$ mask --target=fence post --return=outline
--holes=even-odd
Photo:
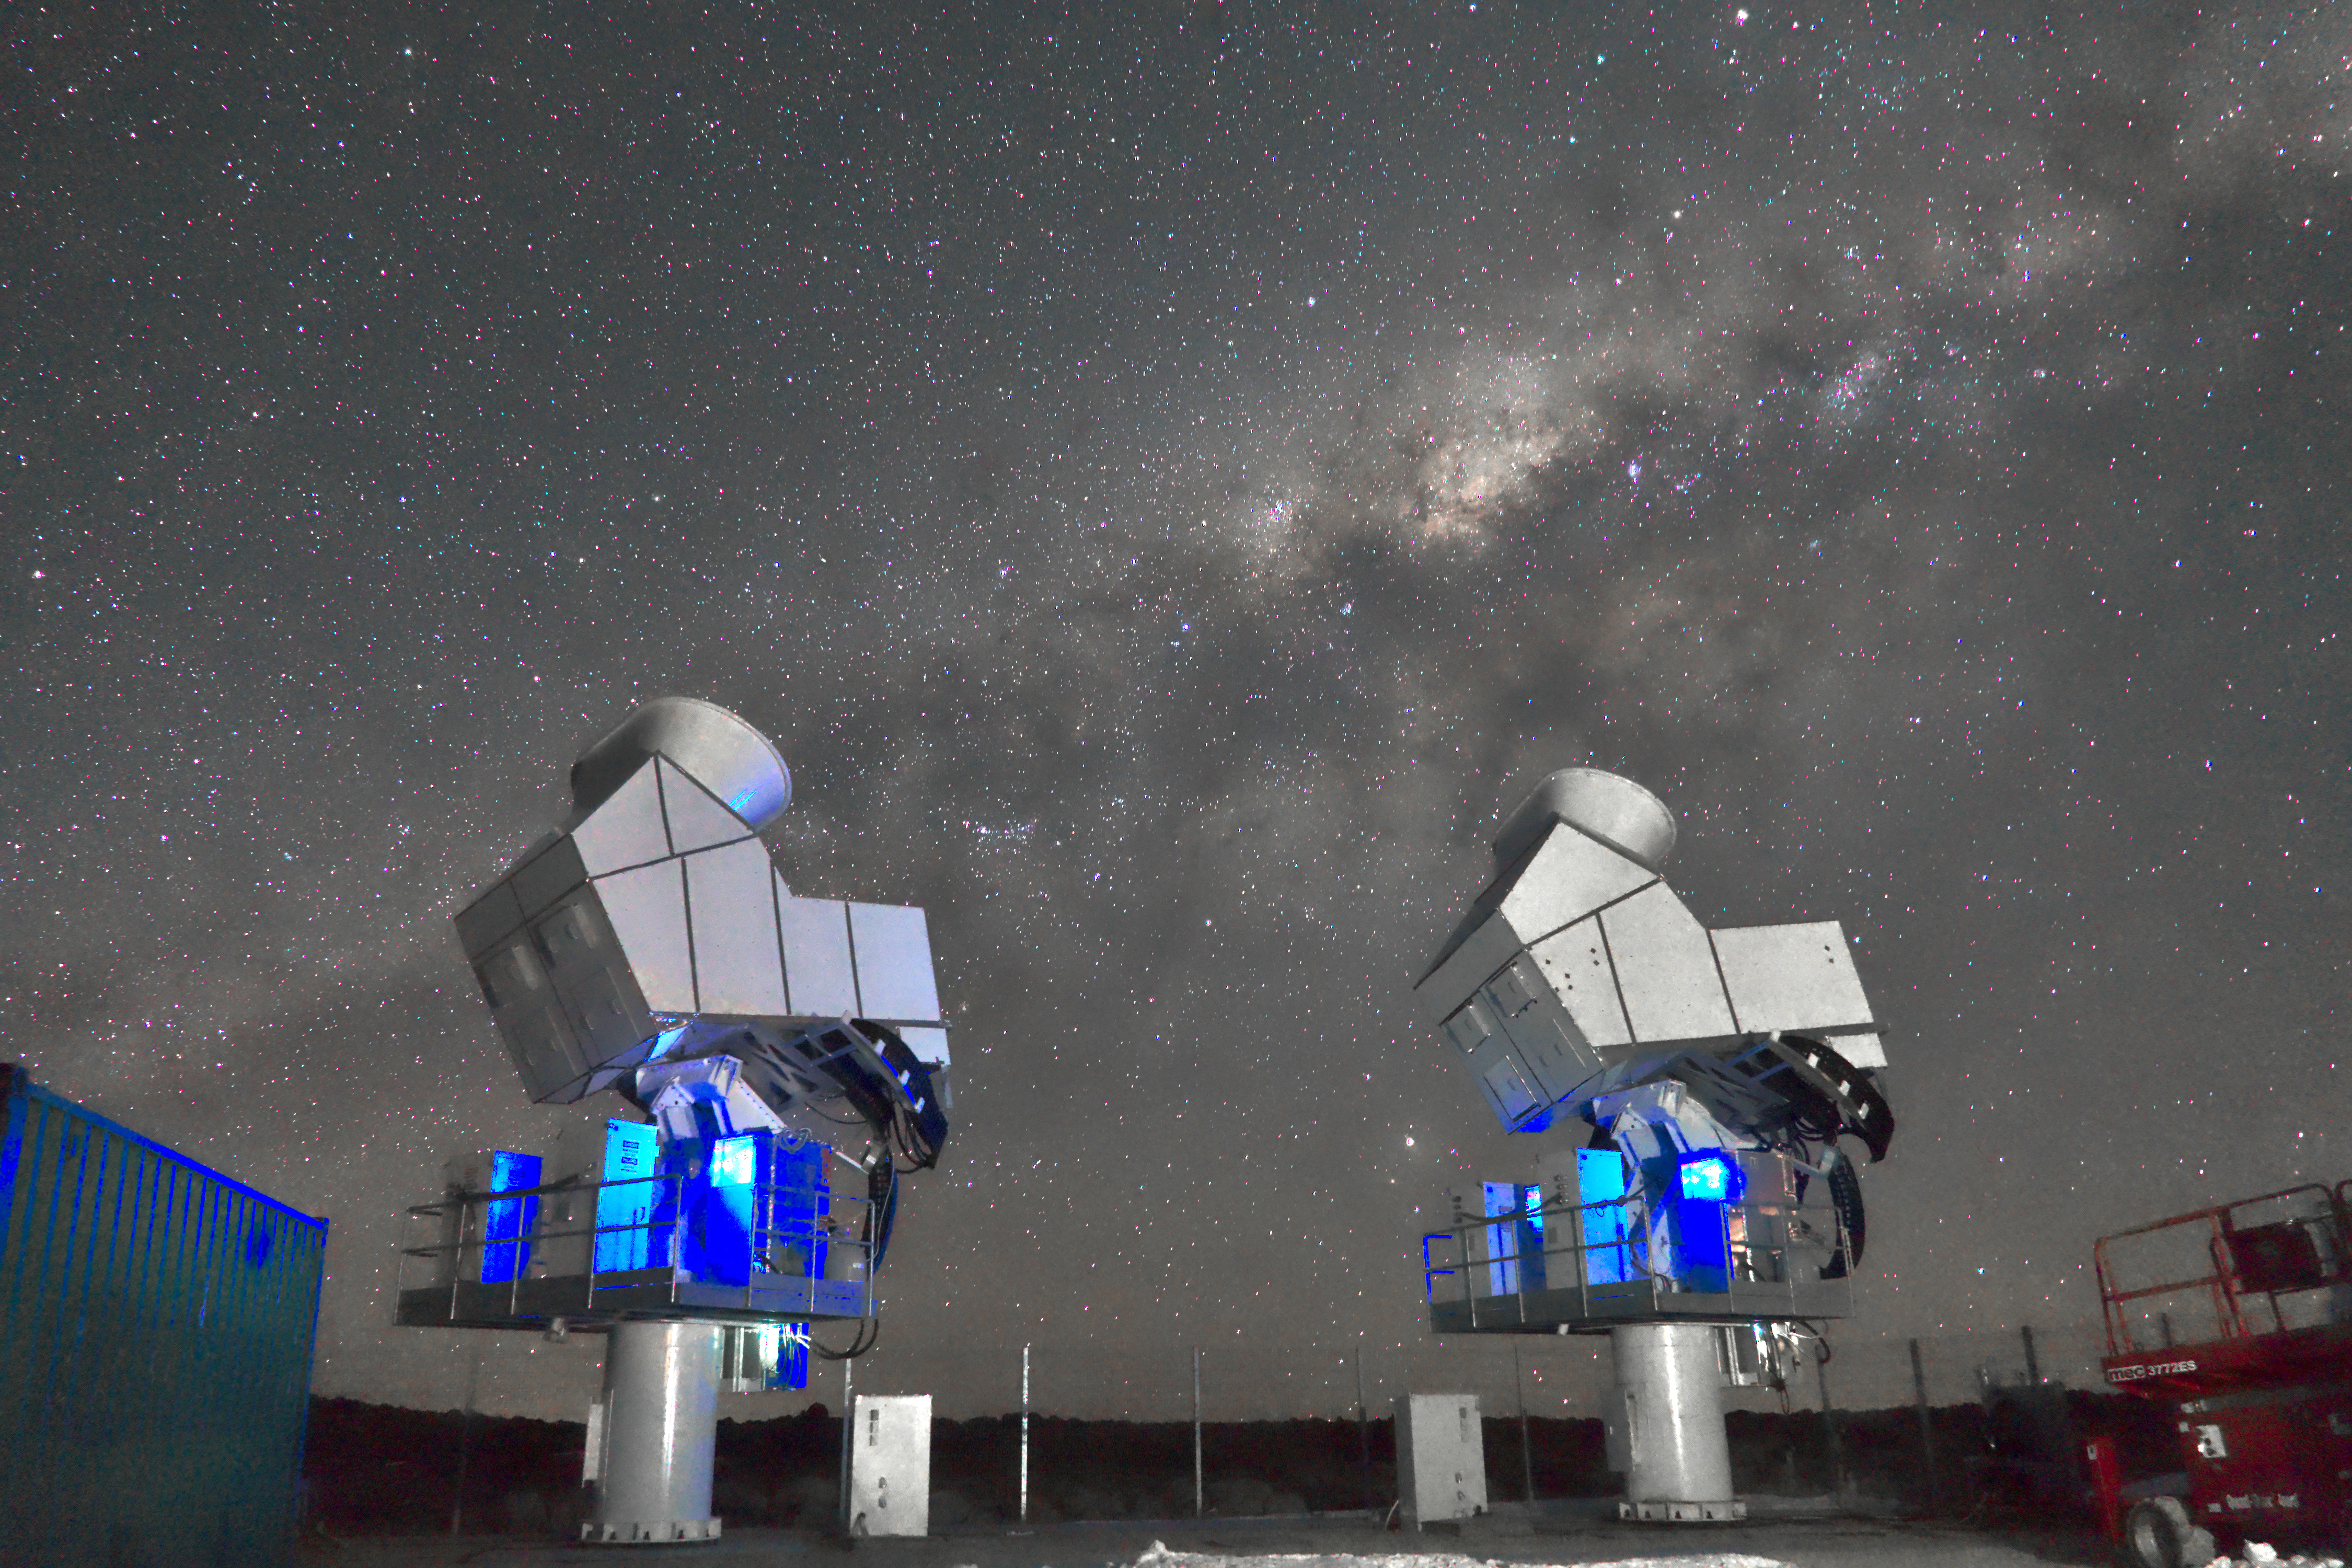
[[[1841,1495],[1847,1489],[1842,1453],[1842,1438],[1832,1405],[1826,1371],[1827,1360],[1827,1343],[1821,1342],[1822,1356],[1816,1361],[1822,1419],[1830,1461],[1833,1492]]]
[[[1031,1345],[1024,1342],[1022,1363],[1019,1477],[1019,1521],[1024,1527],[1029,1520],[1030,1427],[1031,1385],[1030,1382]]]
[[[1201,1413],[1201,1351],[1196,1345],[1192,1352],[1192,1444],[1195,1486],[1195,1519],[1203,1516],[1203,1481]]]
[[[1360,1330],[1359,1342],[1355,1352],[1357,1391],[1357,1422],[1359,1433],[1363,1505],[1368,1510],[1377,1507],[1373,1495],[1372,1476],[1369,1445],[1368,1411],[1362,1363],[1363,1335]]]
[[[1919,1341],[1915,1338],[1909,1343],[1922,1451],[1926,1468],[1930,1511],[1940,1511],[1942,1498]]]
[[[1520,1346],[1515,1342],[1513,1345],[1514,1358],[1515,1391],[1517,1400],[1519,1433],[1521,1440],[1524,1500],[1531,1506],[1535,1500],[1532,1478],[1531,1447],[1528,1419],[1524,1393],[1524,1376],[1521,1365]]]
[[[840,1528],[845,1535],[850,1525],[852,1451],[855,1422],[852,1395],[854,1357],[845,1357],[842,1363],[844,1370],[839,1462],[837,1518]]]
[[[478,1396],[478,1377],[481,1367],[481,1351],[478,1342],[473,1350],[461,1422],[459,1451],[450,1528],[451,1536],[461,1534],[462,1511],[469,1458],[470,1434]]]

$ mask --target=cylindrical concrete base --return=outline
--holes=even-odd
[[[1654,1323],[1614,1327],[1610,1334],[1627,1448],[1627,1517],[1666,1520],[1721,1519],[1744,1515],[1735,1505],[1727,1443],[1719,1397],[1720,1375],[1715,1347],[1716,1328],[1706,1324]]]
[[[604,1373],[603,1452],[596,1506],[582,1528],[583,1541],[614,1543],[652,1543],[717,1539],[721,1531],[710,1507],[721,1329],[709,1324],[625,1322],[615,1325],[609,1333]]]

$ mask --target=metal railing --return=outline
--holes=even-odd
[[[1650,1206],[1640,1193],[1580,1204],[1545,1200],[1498,1215],[1456,1216],[1455,1225],[1423,1237],[1424,1301],[1433,1309],[1459,1303],[1473,1329],[1612,1322],[1726,1301],[1739,1317],[1834,1315],[1819,1298],[1822,1286],[1843,1290],[1852,1259],[1850,1238],[1834,1210],[1787,1202],[1675,1205],[1674,1226],[1686,1226],[1696,1215],[1713,1211],[1717,1227],[1710,1249],[1679,1230],[1671,1240],[1653,1232]],[[1697,1254],[1720,1279],[1701,1280],[1654,1268],[1653,1247]],[[1803,1280],[1804,1256],[1847,1268]],[[1525,1250],[1518,1238],[1540,1235],[1540,1247]],[[1475,1289],[1480,1272],[1500,1289]]]
[[[2130,1304],[2173,1300],[2198,1292],[2210,1311],[2215,1337],[2223,1340],[2246,1339],[2289,1327],[2279,1298],[2305,1290],[2352,1285],[2352,1208],[2347,1205],[2352,1181],[2333,1187],[2307,1184],[2160,1220],[2102,1238],[2095,1245],[2094,1257],[2110,1356],[2131,1355],[2173,1344],[2170,1314],[2158,1312],[2165,1345],[2142,1344],[2135,1331]],[[2202,1226],[2207,1272],[2129,1289],[2118,1288],[2116,1244],[2148,1240],[2163,1233]],[[2249,1321],[2244,1304],[2249,1296],[2266,1300],[2273,1327],[2266,1330]],[[2240,1218],[2265,1205],[2276,1205],[2277,1216],[2250,1226]]]
[[[667,1284],[673,1303],[680,1284],[698,1282],[680,1272],[685,1233],[705,1219],[692,1205],[711,1203],[714,1195],[683,1172],[603,1182],[569,1182],[498,1192],[466,1192],[406,1209],[394,1300],[408,1299],[410,1258],[432,1264],[435,1288],[447,1289],[447,1310],[453,1321],[479,1316],[482,1287],[504,1285],[507,1317],[535,1319],[596,1312],[601,1293]],[[872,1200],[800,1186],[751,1183],[752,1223],[749,1230],[750,1281],[744,1285],[743,1310],[756,1310],[751,1296],[762,1278],[811,1283],[871,1280]],[[491,1234],[490,1218],[499,1205],[518,1217],[551,1199],[585,1201],[591,1224],[551,1228],[538,1219]],[[644,1217],[615,1224],[597,1223],[603,1194],[635,1187],[658,1189],[642,1202]],[[575,1243],[583,1270],[559,1274],[533,1270],[563,1243]],[[441,1239],[420,1245],[414,1239],[418,1222],[430,1222]],[[602,1261],[616,1252],[630,1261],[621,1268]],[[566,1295],[564,1283],[579,1280],[577,1301]],[[870,1297],[858,1315],[871,1314]]]

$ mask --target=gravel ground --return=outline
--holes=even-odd
[[[922,1539],[839,1540],[803,1531],[746,1528],[709,1544],[628,1549],[499,1537],[405,1537],[308,1542],[303,1563],[369,1568],[536,1568],[646,1560],[687,1566],[765,1563],[791,1556],[814,1559],[804,1568],[846,1560],[874,1568],[1483,1568],[1486,1564],[1644,1568],[2024,1568],[2036,1564],[2105,1564],[2115,1560],[2097,1540],[2078,1532],[1996,1531],[1899,1521],[1843,1518],[1772,1519],[1728,1526],[1631,1526],[1588,1514],[1493,1517],[1453,1533],[1383,1531],[1360,1518],[1340,1519],[1086,1523],[1043,1526],[1030,1532],[961,1531]]]

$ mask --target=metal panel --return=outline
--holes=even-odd
[[[921,908],[852,903],[848,907],[861,1016],[888,1023],[933,1021],[941,1017],[925,912]]]
[[[1573,826],[1556,823],[1496,906],[1523,941],[1532,941],[1576,921],[1656,880],[1655,874],[1621,853],[1596,841]]]
[[[1630,1024],[1637,1041],[1651,1043],[1714,1040],[1733,1035],[1738,1030],[1718,975],[1707,933],[1664,884],[1658,883],[1601,914]]]
[[[1522,953],[1505,968],[1480,994],[1493,1002],[1501,1025],[1533,1079],[1533,1089],[1547,1105],[1555,1101],[1602,1068],[1601,1058],[1581,1035],[1529,955]]]
[[[852,963],[845,908],[843,902],[787,897],[780,900],[779,917],[792,1014],[802,1016],[846,1016],[859,1012]]]
[[[1496,1033],[1495,1022],[1490,1008],[1475,996],[1443,1025],[1443,1032],[1458,1048],[1466,1053],[1475,1050],[1480,1044]]]
[[[596,879],[593,886],[650,1009],[656,1013],[689,1013],[696,1010],[691,958],[684,900],[681,862],[673,860]]]
[[[1739,1029],[1752,1033],[1794,1030],[1806,1031],[1873,1024],[1874,1019],[1838,921],[1827,921],[1722,930],[1711,933]]]
[[[1519,949],[1521,942],[1508,922],[1498,915],[1489,917],[1431,973],[1416,984],[1415,990],[1434,1022],[1445,1018]]]
[[[655,1031],[643,994],[628,968],[600,899],[593,891],[581,893],[534,924],[536,948],[551,968],[551,977],[576,1040],[580,1072],[612,1061]]]
[[[654,766],[648,765],[640,769],[571,831],[586,869],[593,875],[604,875],[666,858],[672,852],[661,813],[660,792]]]
[[[1493,1110],[1507,1128],[1517,1129],[1549,1103],[1532,1086],[1529,1074],[1505,1036],[1496,1034],[1465,1054],[1465,1064]]]
[[[0,1066],[5,1083],[5,1135],[0,1135],[0,1494],[11,1499],[0,1558],[66,1568],[117,1563],[178,1568],[225,1563],[278,1564],[289,1560],[327,1222],[307,1216],[29,1082],[19,1069]]]
[[[1853,1066],[1864,1068],[1883,1068],[1888,1065],[1882,1036],[1878,1031],[1859,1034],[1830,1036],[1828,1039],[1832,1047]]]
[[[518,899],[507,882],[500,881],[455,917],[461,945],[469,960],[476,959],[522,923],[522,912]]]
[[[735,842],[751,835],[751,829],[689,774],[665,758],[659,763],[662,797],[672,845],[680,854]]]
[[[1588,918],[1534,944],[1528,951],[1586,1041],[1596,1049],[1629,1045],[1633,1042],[1598,918]]]
[[[528,917],[538,915],[585,879],[586,874],[582,859],[569,837],[560,837],[515,870],[508,879]]]
[[[688,855],[686,859],[699,1011],[707,1015],[780,1016],[788,1011],[780,960],[771,863],[764,844],[747,837],[726,847]]]
[[[497,1020],[498,1030],[530,1095],[535,1101],[568,1103],[584,1092],[585,1076],[589,1069],[572,1026],[552,1000],[533,1007],[519,1009]]]
[[[944,1027],[906,1027],[898,1032],[917,1058],[933,1066],[944,1066],[951,1062],[947,1031]]]
[[[1485,1511],[1487,1506],[1482,1426],[1476,1395],[1409,1394],[1399,1397],[1396,1404],[1398,1465],[1404,1512],[1419,1526],[1432,1521],[1467,1519]]]
[[[851,1472],[850,1533],[854,1536],[923,1536],[928,1534],[932,1398],[928,1395],[856,1396]]]

